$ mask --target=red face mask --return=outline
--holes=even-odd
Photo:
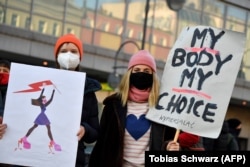
[[[9,73],[0,73],[0,85],[7,85],[9,80]]]

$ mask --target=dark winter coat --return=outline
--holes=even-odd
[[[90,157],[89,167],[122,167],[123,157],[123,153],[125,125],[127,112],[127,106],[122,106],[120,98],[115,94],[106,98],[103,103],[105,105],[104,107],[100,124],[101,128],[100,135],[93,149],[92,153]],[[174,134],[165,136],[165,132],[167,127],[153,122],[151,122],[151,127],[150,142],[149,149],[152,151],[157,150],[161,150],[164,140],[171,140],[174,138]]]
[[[85,86],[83,103],[81,121],[81,125],[84,126],[86,132],[85,133],[84,137],[79,141],[76,162],[77,166],[84,166],[85,160],[85,150],[84,152],[85,147],[84,142],[88,143],[92,143],[96,141],[98,136],[100,125],[99,127],[98,110],[98,102],[96,97],[95,92],[101,89],[100,83],[96,81],[96,80],[88,78],[86,78]]]
[[[228,123],[225,120],[224,122],[221,131],[217,139],[205,138],[203,138],[203,144],[205,148],[206,151],[239,151],[239,147],[238,147],[236,139],[233,136],[229,131]]]
[[[5,101],[7,90],[7,85],[1,85],[0,88],[0,116],[3,116],[4,109],[5,105]]]

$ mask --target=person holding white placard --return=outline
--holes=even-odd
[[[1,61],[0,59],[0,141],[4,136],[5,132],[7,129],[7,125],[5,122],[4,124],[2,123],[3,119],[4,109],[5,105],[5,101],[7,92],[8,83],[9,79],[10,67],[10,62],[6,60],[2,59]],[[0,167],[7,167],[11,165],[9,165],[0,163]]]
[[[167,127],[151,121],[146,118],[146,115],[149,109],[157,104],[160,86],[156,71],[156,64],[152,55],[147,50],[141,50],[132,56],[129,62],[127,71],[124,75],[119,86],[119,91],[116,93],[106,98],[103,103],[105,105],[103,111],[100,124],[101,128],[100,135],[94,147],[90,157],[89,167],[99,167],[103,166],[107,167],[111,167],[145,166],[145,151],[156,151],[162,150],[165,140],[170,140],[174,138],[173,136],[169,136],[168,132],[166,131]],[[179,143],[173,141],[169,141],[167,146],[164,146],[164,150],[173,151],[178,151],[180,148]]]
[[[99,133],[99,129],[98,106],[98,102],[96,97],[95,92],[101,89],[100,83],[96,80],[87,77],[86,79],[84,93],[84,99],[83,103],[82,112],[81,123],[79,131],[77,134],[79,142],[78,147],[76,163],[76,167],[82,167],[86,165],[85,156],[85,147],[84,142],[91,143],[95,142],[97,138]],[[58,38],[55,45],[54,50],[54,56],[55,54],[57,68],[66,70],[79,71],[79,64],[83,57],[83,44],[75,35],[71,34],[67,34]]]
[[[7,91],[8,82],[9,78],[10,66],[10,62],[6,60],[0,60],[0,139],[2,139],[4,134],[7,127],[7,125],[6,124],[2,124],[4,108],[5,104],[5,100]]]

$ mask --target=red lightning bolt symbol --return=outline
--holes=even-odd
[[[40,86],[41,87],[45,85],[55,85],[49,80],[44,80],[46,81],[42,81],[30,84],[27,86],[32,87],[30,89],[22,90],[14,92],[15,93],[30,92],[35,92],[41,90]]]

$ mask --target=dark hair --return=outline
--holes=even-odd
[[[5,67],[10,69],[10,62],[7,60],[1,59],[0,62],[0,66]]]
[[[242,122],[238,119],[236,118],[232,118],[227,120],[229,127],[230,128],[237,128],[241,123]]]

